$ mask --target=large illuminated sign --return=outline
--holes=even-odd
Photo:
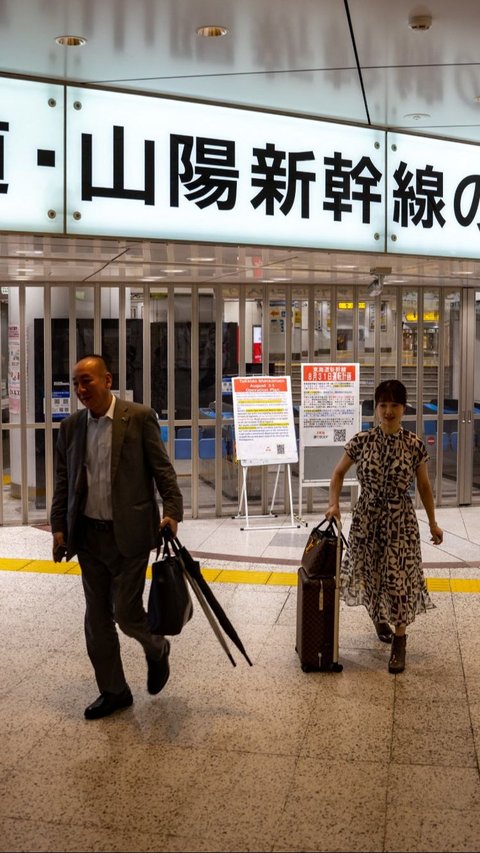
[[[64,190],[64,86],[3,77],[0,81],[0,229],[11,231],[40,231],[44,233],[64,232],[63,206]]]
[[[69,233],[135,236],[168,239],[378,250],[382,244],[384,213],[384,134],[379,131],[340,125],[258,112],[137,95],[67,87],[67,228]]]
[[[159,239],[463,257],[480,257],[480,146],[282,115],[120,92],[16,79],[0,77],[0,230]]]
[[[480,257],[480,146],[404,134],[387,133],[388,191],[387,198],[387,235],[386,250],[390,253],[416,253],[441,256]]]

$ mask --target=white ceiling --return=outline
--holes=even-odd
[[[0,5],[0,73],[26,76],[245,106],[426,134],[480,143],[480,58],[480,0],[433,0],[425,5],[401,0],[1,0]],[[129,241],[2,234],[0,238],[0,280],[7,281],[138,281],[152,276],[161,281],[255,283],[283,278],[295,284],[370,282],[373,266],[391,266],[391,282],[400,279],[415,286],[458,283],[479,288],[480,262],[386,256],[252,247],[198,246]],[[230,30],[223,38],[205,39],[196,35],[197,26],[219,23]],[[82,48],[60,48],[55,42],[56,35],[80,35],[88,40]],[[431,14],[432,27],[426,32],[414,32],[408,24],[411,16]],[[214,261],[191,261],[199,257],[213,257]]]

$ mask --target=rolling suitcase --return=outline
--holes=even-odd
[[[303,672],[318,671],[327,671],[340,672],[344,668],[338,661],[339,609],[339,594],[342,545],[341,524],[335,520],[337,529],[335,571],[334,577],[328,570],[323,576],[321,565],[317,570],[318,574],[310,577],[301,565],[298,571],[296,637],[296,648]]]

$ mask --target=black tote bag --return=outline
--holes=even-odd
[[[171,552],[168,543],[165,538],[162,558],[158,560],[159,548],[157,552],[157,559],[152,565],[152,579],[149,594],[147,612],[152,633],[166,635],[178,635],[193,615],[193,604],[187,583],[182,558]]]

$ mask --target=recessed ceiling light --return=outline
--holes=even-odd
[[[353,265],[345,264],[346,265],[339,264],[341,265],[336,265],[332,268],[339,270],[350,270],[357,269],[357,265]]]
[[[228,28],[222,26],[216,25],[206,25],[196,28],[196,34],[200,36],[208,38],[225,36],[228,32]]]
[[[190,262],[212,262],[216,260],[215,257],[201,256],[193,256],[186,259]]]
[[[167,274],[180,274],[185,272],[185,270],[184,269],[176,268],[170,268],[168,269],[164,269],[163,268],[162,273]]]
[[[55,38],[56,43],[62,46],[66,46],[70,47],[75,46],[82,46],[86,44],[87,40],[86,38],[72,35],[63,35]]]

